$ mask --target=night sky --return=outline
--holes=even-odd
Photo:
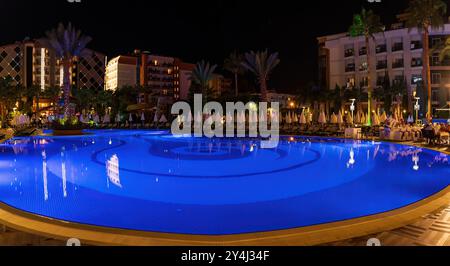
[[[274,1],[252,0],[131,0],[81,0],[83,3],[69,3],[65,0],[0,0],[0,9],[3,13],[0,17],[0,44],[5,44],[25,39],[25,37],[36,38],[42,37],[46,30],[53,28],[60,22],[71,22],[86,34],[94,38],[88,47],[112,56],[122,53],[128,53],[137,48],[157,54],[179,57],[185,61],[194,63],[203,59],[221,65],[225,57],[234,50],[241,52],[267,48],[271,51],[279,51],[282,62],[273,75],[270,82],[271,88],[288,92],[304,87],[314,81],[317,75],[317,54],[316,37],[325,35],[346,32],[351,22],[353,14],[361,10],[362,6],[373,9],[381,16],[384,23],[389,24],[395,20],[395,15],[406,8],[408,0],[381,0],[383,3],[371,4],[366,0],[321,0],[303,1],[281,0]]]

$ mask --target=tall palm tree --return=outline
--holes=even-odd
[[[86,56],[87,53],[86,46],[92,39],[91,37],[85,36],[78,30],[69,23],[66,28],[61,22],[57,28],[47,32],[46,33],[47,38],[41,41],[48,47],[54,50],[58,59],[61,60],[63,67],[63,86],[64,108],[64,116],[70,116],[69,111],[71,84],[71,71],[74,63],[78,58]]]
[[[380,17],[371,10],[367,11],[363,8],[360,14],[354,15],[353,19],[353,23],[350,27],[349,32],[352,37],[364,36],[365,40],[366,53],[367,63],[367,76],[368,82],[367,86],[368,98],[368,111],[367,124],[370,125],[372,124],[371,117],[372,93],[371,76],[370,51],[370,40],[375,40],[375,34],[384,31],[385,27],[382,25]]]
[[[224,67],[225,69],[230,72],[234,75],[235,91],[235,97],[238,97],[239,92],[238,87],[238,75],[243,74],[245,69],[243,68],[242,63],[244,59],[244,57],[236,52],[232,52],[226,60],[225,58]]]
[[[259,85],[260,85],[261,99],[263,102],[267,102],[267,83],[269,76],[276,66],[280,63],[280,59],[278,57],[278,53],[269,54],[267,50],[263,51],[256,52],[252,51],[245,54],[245,59],[242,63],[243,67],[250,71],[257,77]]]
[[[200,90],[204,97],[208,97],[207,93],[208,95],[210,88],[210,82],[213,78],[214,71],[216,70],[217,66],[218,65],[212,65],[208,62],[202,61],[198,63],[197,63],[195,68],[194,69],[191,74],[190,79],[194,84],[198,86]]]
[[[423,61],[424,65],[423,72],[423,76],[425,77],[427,94],[427,117],[431,116],[432,109],[431,100],[431,79],[430,62],[429,58],[430,54],[429,47],[429,34],[430,29],[437,29],[443,27],[444,23],[444,17],[447,11],[447,4],[440,0],[411,0],[406,11],[407,17],[406,25],[411,30],[416,28],[422,33],[423,43]]]

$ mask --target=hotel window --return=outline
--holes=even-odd
[[[383,53],[387,51],[387,47],[385,43],[381,44],[378,44],[376,47],[376,51],[377,55],[379,53]]]
[[[355,65],[354,61],[348,61],[346,62],[345,71],[348,72],[354,72],[355,70]]]
[[[431,65],[434,66],[440,66],[441,64],[440,59],[438,55],[433,55],[431,59]]]
[[[359,67],[359,71],[366,71],[368,70],[368,66],[367,62],[362,62]]]
[[[422,58],[418,57],[414,58],[412,58],[411,65],[411,67],[421,67],[423,65],[422,60]]]
[[[415,50],[424,48],[422,46],[422,42],[419,40],[413,40],[412,42],[411,40],[411,44],[410,46],[411,50]]]
[[[432,84],[441,84],[441,73],[432,73],[431,78]]]
[[[393,39],[392,52],[401,51],[403,50],[403,43],[402,39],[395,39],[394,41]]]
[[[392,64],[392,68],[403,68],[404,66],[404,62],[403,58],[398,58],[394,59],[394,60]]]
[[[384,56],[383,58],[377,58],[377,62],[376,69],[378,70],[382,69],[386,69],[387,67],[387,60]]]
[[[367,54],[367,48],[365,47],[361,47],[359,50],[359,55],[362,56]]]
[[[440,38],[432,38],[432,43],[431,41],[432,47],[435,47],[441,44],[442,43],[442,39]]]
[[[412,75],[411,82],[411,84],[416,85],[422,82],[422,75],[420,74],[415,74],[417,75]]]
[[[346,45],[344,49],[344,56],[346,57],[350,57],[354,56],[354,49],[353,45]]]

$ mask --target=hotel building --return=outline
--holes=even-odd
[[[61,87],[63,83],[63,68],[54,51],[42,45],[36,40],[26,40],[21,42],[0,46],[0,78],[4,78],[8,77],[12,78],[14,85],[20,85],[25,87],[38,86],[43,90],[49,87]],[[94,89],[98,90],[103,89],[104,83],[105,55],[88,49],[85,56],[76,60],[71,71],[72,86],[81,89]],[[53,102],[49,99],[45,99],[41,98],[39,102],[39,110],[44,111],[50,107]]]
[[[15,83],[28,87],[34,85],[38,85],[43,89],[54,86],[61,86],[63,81],[63,71],[62,67],[53,50],[42,46],[39,41],[33,40],[26,40],[26,41],[0,46],[0,77],[11,77]],[[105,55],[88,49],[87,56],[78,59],[75,63],[72,70],[72,85],[78,88],[103,89],[104,83]]]
[[[382,85],[385,75],[389,75],[391,82],[401,82],[406,81],[408,92],[411,98],[415,94],[421,98],[421,106],[424,106],[424,94],[423,90],[416,91],[418,83],[423,81],[423,67],[422,56],[423,52],[422,41],[422,35],[415,29],[411,31],[405,28],[402,16],[398,16],[400,22],[391,26],[389,30],[375,35],[375,40],[370,41],[370,56],[368,60],[364,37],[350,37],[348,33],[318,37],[319,47],[319,85],[324,88],[334,89],[336,85],[347,88],[360,87],[367,88],[368,76],[367,62],[370,62],[371,74],[370,80],[372,88]],[[433,109],[445,106],[450,102],[450,60],[439,61],[439,54],[432,54],[430,60],[431,69],[432,97]],[[450,24],[445,24],[444,28],[430,31],[430,49],[444,42],[450,34]],[[410,102],[409,111],[413,110]]]
[[[138,78],[137,58],[132,56],[119,56],[109,60],[109,61],[106,67],[105,82],[105,89],[114,91],[124,86],[136,86]]]
[[[115,90],[124,86],[137,86],[135,85],[145,86],[151,89],[153,93],[159,97],[160,104],[171,104],[175,101],[186,100],[188,96],[189,89],[191,85],[190,76],[195,65],[184,62],[177,58],[150,54],[149,52],[143,52],[136,49],[132,55],[119,56],[110,60],[107,65],[105,79],[105,89],[110,90]],[[145,98],[143,101],[146,102]]]

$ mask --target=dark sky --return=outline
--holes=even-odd
[[[158,54],[179,57],[188,62],[196,62],[204,59],[217,64],[222,64],[224,58],[235,49],[241,52],[267,48],[271,51],[279,51],[282,62],[273,75],[270,83],[271,87],[283,91],[293,91],[316,79],[317,59],[316,37],[324,35],[345,32],[352,20],[352,15],[360,10],[363,5],[375,10],[386,24],[392,23],[397,13],[405,9],[408,0],[381,0],[383,3],[371,4],[366,0],[317,0],[299,1],[285,0],[151,0],[81,0],[83,3],[70,3],[66,0],[0,0],[0,9],[3,13],[0,17],[0,44],[10,43],[27,37],[36,38],[41,37],[45,31],[56,26],[58,22],[72,22],[86,34],[94,38],[89,47],[112,56],[122,53],[127,53],[137,48]]]

